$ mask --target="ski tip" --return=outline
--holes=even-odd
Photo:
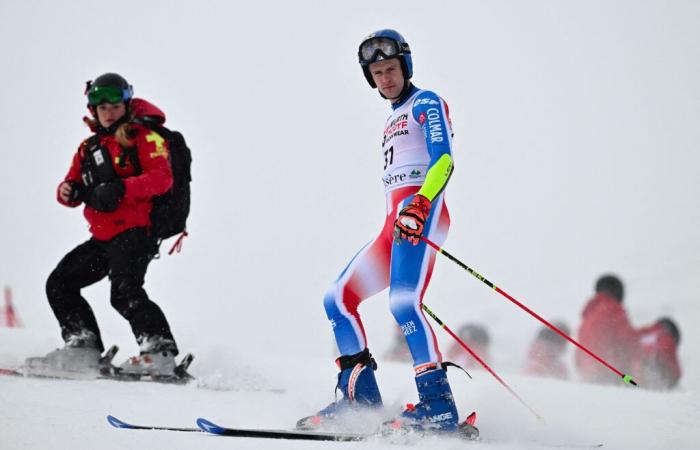
[[[203,418],[197,418],[196,422],[199,428],[204,431],[215,434],[222,434],[224,430],[224,427],[219,426],[208,420]]]
[[[134,426],[122,421],[111,415],[107,415],[107,420],[110,424],[116,428],[121,428],[130,429],[134,428]]]

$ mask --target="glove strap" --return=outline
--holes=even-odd
[[[431,207],[431,202],[427,198],[420,194],[416,194],[412,200],[411,204],[421,210],[425,215],[427,217],[430,211]]]

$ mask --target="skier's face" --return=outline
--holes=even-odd
[[[116,104],[105,103],[99,104],[96,108],[98,121],[103,128],[108,128],[126,114],[126,107],[125,103],[121,102]]]
[[[386,60],[378,61],[369,65],[369,69],[372,77],[382,95],[393,102],[397,101],[403,89],[405,81],[399,60],[396,58]]]

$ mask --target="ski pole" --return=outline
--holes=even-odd
[[[462,340],[424,304],[421,304],[422,309],[442,328],[466,350],[470,355],[476,359],[479,364],[483,367],[502,385],[524,406],[539,420],[542,421],[543,417],[541,416],[525,402],[521,398],[516,392],[512,390],[510,386],[497,374]]]
[[[637,386],[631,375],[623,373],[598,356],[578,342],[547,321],[539,315],[526,306],[495,285],[490,281],[463,263],[455,257],[422,235],[421,240],[452,261],[464,269],[469,273],[506,298],[515,304],[545,325],[567,340],[622,378],[625,383]]]

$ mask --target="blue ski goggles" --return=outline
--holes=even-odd
[[[392,58],[404,54],[410,54],[410,49],[407,43],[400,43],[393,39],[385,37],[374,37],[363,42],[360,46],[358,54],[359,54],[359,62],[363,65],[367,65],[380,60]]]
[[[126,90],[116,86],[96,86],[92,85],[87,92],[88,101],[89,105],[94,106],[104,103],[116,104],[127,101],[133,97],[133,90],[130,85]]]

